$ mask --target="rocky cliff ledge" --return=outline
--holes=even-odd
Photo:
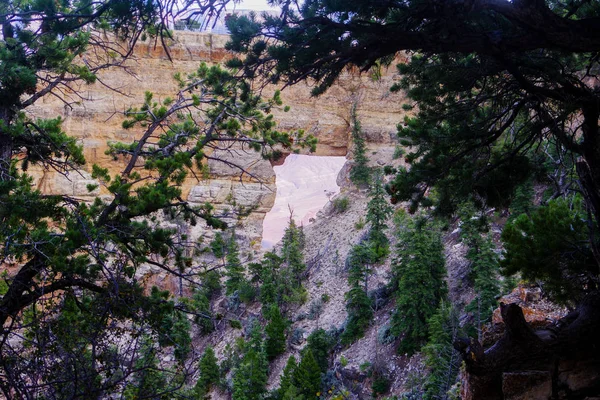
[[[136,45],[134,55],[123,68],[116,68],[102,73],[95,85],[81,85],[79,92],[80,98],[66,92],[67,100],[70,94],[72,103],[67,104],[55,97],[47,96],[28,111],[39,117],[63,117],[65,130],[80,140],[84,147],[88,171],[95,162],[115,173],[123,166],[105,154],[108,141],[134,141],[137,131],[122,129],[122,113],[131,106],[142,103],[145,91],[152,91],[156,99],[163,99],[174,94],[178,88],[172,76],[177,72],[184,74],[194,71],[200,62],[220,63],[233,55],[224,49],[229,36],[206,33],[176,31],[174,39],[169,41],[166,49],[158,42],[149,39]],[[286,113],[282,109],[273,111],[280,128],[292,130],[303,129],[319,138],[316,155],[344,156],[349,153],[349,116],[351,107],[355,102],[370,148],[389,146],[395,139],[396,124],[403,119],[402,95],[390,93],[389,88],[397,77],[394,65],[377,72],[377,76],[349,71],[323,96],[316,98],[310,96],[310,84],[300,84],[282,91],[282,101],[292,109]],[[218,211],[228,208],[233,200],[238,205],[255,208],[239,229],[244,244],[258,249],[262,232],[262,222],[264,215],[273,205],[276,190],[274,173],[271,164],[253,153],[240,150],[229,156],[261,180],[253,179],[219,163],[210,164],[210,176],[205,181],[190,177],[184,186],[184,195],[193,203],[212,202]],[[66,194],[81,197],[89,196],[86,186],[92,178],[84,171],[65,177],[52,172],[39,170],[36,174],[38,187],[45,193]],[[271,96],[276,88],[268,87],[263,89],[264,96]],[[93,191],[94,196],[102,193]]]

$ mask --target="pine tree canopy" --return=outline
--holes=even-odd
[[[282,104],[277,92],[273,99],[263,99],[251,91],[251,85],[224,68],[202,64],[189,76],[175,75],[179,87],[172,97],[158,100],[148,91],[143,99],[132,99],[132,105],[123,115],[123,129],[134,131],[137,140],[130,143],[110,142],[107,154],[120,161],[110,174],[105,165],[86,165],[81,145],[61,128],[62,118],[35,119],[26,111],[47,96],[56,96],[66,103],[85,100],[80,91],[87,84],[93,84],[101,71],[120,67],[131,54],[136,42],[150,36],[160,45],[169,35],[168,22],[186,12],[216,12],[222,1],[202,0],[182,3],[168,0],[33,1],[3,0],[0,4],[0,183],[0,263],[11,263],[17,271],[3,278],[0,317],[0,388],[5,398],[58,398],[61,390],[65,398],[105,398],[123,391],[127,382],[138,380],[145,387],[144,368],[151,370],[159,347],[171,348],[179,364],[191,354],[189,314],[203,321],[211,317],[207,306],[208,292],[200,294],[196,302],[175,302],[168,292],[146,288],[137,273],[142,265],[151,265],[196,288],[202,267],[195,266],[187,251],[199,244],[161,222],[174,220],[194,225],[201,219],[214,228],[226,228],[209,203],[192,207],[182,196],[181,184],[211,160],[218,161],[214,151],[237,141],[269,158],[276,157],[283,148],[304,143],[314,148],[314,139],[277,131],[270,110]],[[49,195],[37,191],[27,168],[31,165],[68,175],[85,168],[98,183],[87,187],[91,194],[99,186],[102,196],[89,201],[65,195]],[[186,380],[157,375],[156,391],[151,396],[158,398]],[[155,342],[151,347],[141,345],[144,336]],[[112,45],[118,37],[120,46]]]
[[[398,352],[411,354],[418,351],[428,336],[428,320],[436,311],[441,301],[446,298],[447,288],[445,280],[446,270],[440,232],[431,224],[420,221],[415,222],[405,217],[398,217],[398,233],[397,258],[393,261],[392,268],[393,279],[396,284],[396,309],[392,317],[391,331],[394,335],[401,336]]]
[[[436,213],[451,215],[465,198],[473,197],[480,205],[507,207],[512,199],[522,197],[522,191],[515,192],[533,177],[550,182],[556,187],[554,197],[566,196],[571,190],[581,190],[591,216],[589,224],[592,230],[590,247],[598,254],[598,226],[600,222],[600,97],[597,74],[600,69],[600,2],[593,1],[524,0],[520,1],[490,0],[458,1],[411,0],[396,2],[310,0],[300,3],[289,0],[279,0],[283,11],[279,17],[269,17],[260,23],[251,17],[233,17],[227,22],[233,36],[228,48],[245,53],[245,61],[238,60],[231,63],[243,68],[247,75],[289,85],[307,79],[315,80],[314,96],[328,89],[348,66],[364,71],[381,64],[390,65],[402,51],[408,56],[398,67],[400,78],[391,90],[404,90],[408,98],[405,107],[407,115],[398,117],[400,143],[408,148],[405,160],[411,167],[401,169],[387,187],[393,202],[409,201],[413,212],[420,206],[435,206]],[[555,162],[551,170],[545,170],[550,161]]]

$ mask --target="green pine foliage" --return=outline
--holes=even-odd
[[[425,363],[429,371],[425,383],[425,392],[423,396],[423,400],[450,399],[448,393],[456,381],[461,362],[460,354],[454,349],[453,344],[460,332],[457,310],[446,302],[442,302],[439,308],[431,317],[428,322],[429,328],[429,338],[427,343],[423,348],[423,353],[425,357]]]
[[[318,363],[315,358],[312,350],[309,349],[303,353],[302,358],[293,375],[293,386],[298,389],[298,393],[302,395],[306,399],[314,399],[320,397],[321,389],[321,370]]]
[[[297,362],[294,356],[289,356],[288,360],[284,369],[281,377],[280,386],[278,390],[278,398],[285,398],[286,393],[287,393],[291,386],[294,386],[294,375],[297,368]],[[293,388],[297,391],[295,387]]]
[[[365,139],[362,132],[360,121],[357,114],[357,104],[354,103],[351,110],[352,138],[354,146],[354,164],[350,172],[350,178],[353,183],[358,186],[365,186],[369,184],[371,172],[370,168],[368,166],[368,159],[366,155],[366,148]]]
[[[516,187],[513,198],[510,205],[510,220],[512,221],[517,217],[522,214],[529,214],[535,209],[533,202],[534,193],[534,189],[532,179],[529,179]]]
[[[225,284],[226,290],[226,294],[230,295],[236,293],[246,281],[245,276],[245,269],[240,260],[239,255],[239,249],[235,239],[235,232],[233,232],[228,242],[225,267],[225,272],[226,280]]]
[[[471,270],[473,278],[473,287],[477,296],[472,303],[468,305],[467,310],[474,313],[477,317],[478,327],[490,321],[494,310],[497,306],[497,298],[501,295],[501,290],[499,278],[499,257],[490,238],[482,238],[476,254],[470,251],[467,257],[471,262]]]
[[[369,240],[376,255],[376,262],[384,258],[389,254],[389,241],[384,232],[388,229],[387,222],[393,211],[386,196],[383,184],[383,178],[379,171],[375,174],[375,178],[369,194],[370,200],[367,207],[366,221],[371,223],[369,234]]]
[[[461,1],[445,2],[442,13],[436,1],[409,0],[397,2],[313,0],[308,7],[293,7],[294,2],[286,1],[279,16],[260,21],[254,16],[236,16],[227,21],[233,38],[229,48],[244,54],[230,63],[253,77],[258,73],[265,81],[292,84],[308,80],[313,84],[313,95],[323,94],[349,67],[368,71],[377,78],[383,65],[400,52],[409,51],[412,56],[398,65],[399,78],[391,88],[409,98],[403,108],[409,112],[398,128],[400,143],[408,151],[403,160],[411,166],[398,168],[397,175],[386,187],[394,203],[408,201],[412,212],[421,207],[432,208],[436,214],[453,215],[460,203],[469,198],[477,199],[478,206],[507,208],[514,199],[513,216],[525,212],[531,216],[512,221],[506,237],[515,252],[505,264],[510,272],[521,272],[531,280],[539,279],[551,293],[566,302],[570,292],[574,303],[580,299],[581,288],[595,289],[599,280],[598,260],[593,273],[588,264],[586,248],[598,249],[599,237],[594,233],[581,241],[577,234],[566,232],[563,245],[552,243],[552,226],[539,237],[550,240],[548,272],[542,270],[535,237],[531,236],[543,222],[533,220],[542,216],[564,222],[551,203],[542,213],[527,210],[527,190],[516,194],[514,189],[531,181],[547,159],[564,171],[551,177],[555,192],[551,198],[564,196],[575,189],[582,194],[589,213],[584,219],[593,233],[600,224],[600,132],[598,128],[600,93],[589,82],[590,72],[600,69],[599,47],[595,31],[587,28],[596,23],[599,13],[597,2],[531,1],[511,1],[476,11]],[[554,24],[564,24],[561,37],[577,37],[578,41],[551,39],[556,31]],[[534,258],[533,267],[526,257],[514,262],[527,253]],[[569,260],[564,257],[570,251],[574,258]],[[528,240],[534,247],[527,249]]]
[[[539,207],[529,215],[522,214],[504,227],[502,238],[505,251],[501,266],[503,274],[510,276],[519,273],[524,280],[531,282],[541,282],[544,290],[557,302],[568,304],[581,298],[588,291],[598,287],[597,276],[597,265],[593,257],[590,247],[587,215],[580,197],[576,196],[568,199],[557,199],[549,201],[547,205]]]
[[[169,400],[179,388],[178,379],[174,379],[174,375],[168,371],[159,367],[159,360],[155,349],[152,345],[150,339],[146,337],[142,346],[140,354],[142,356],[136,360],[135,365],[136,372],[133,375],[132,381],[127,384],[123,392],[123,397],[127,400],[133,400],[143,398],[151,398],[159,400]]]
[[[194,323],[199,327],[202,334],[208,334],[214,330],[213,315],[211,308],[211,298],[206,294],[211,292],[205,288],[194,291],[191,299],[183,298],[182,300],[182,304],[189,308],[194,316]]]
[[[220,378],[220,371],[214,351],[211,346],[206,347],[202,356],[199,362],[199,373],[200,375],[194,389],[196,396],[200,399],[204,398],[211,390],[219,384]]]
[[[171,97],[159,100],[150,92],[124,112],[123,129],[131,130],[135,141],[109,143],[106,154],[116,162],[114,166],[86,166],[95,182],[88,185],[89,196],[40,193],[28,171],[32,170],[76,176],[85,163],[83,146],[64,131],[61,117],[33,119],[29,110],[50,95],[86,107],[86,96],[79,91],[96,80],[97,72],[111,73],[110,67],[121,65],[134,50],[127,47],[151,35],[160,43],[168,31],[170,12],[161,3],[136,0],[81,2],[4,0],[0,4],[0,186],[0,255],[17,263],[18,272],[2,278],[0,305],[0,325],[8,328],[0,331],[0,359],[9,360],[12,373],[3,375],[2,390],[16,398],[112,398],[122,393],[124,383],[136,386],[128,389],[132,397],[161,397],[161,392],[146,387],[172,388],[171,383],[189,381],[189,376],[166,377],[167,385],[143,383],[159,369],[152,360],[152,353],[174,352],[178,375],[190,374],[184,366],[192,348],[189,333],[192,314],[207,332],[211,326],[210,301],[214,293],[207,289],[195,299],[173,301],[171,294],[144,287],[139,268],[150,265],[186,280],[192,288],[200,286],[202,279],[192,260],[200,245],[165,220],[192,226],[203,220],[210,228],[227,228],[210,203],[195,205],[183,200],[182,186],[195,167],[204,171],[208,152],[225,139],[230,144],[239,140],[266,158],[277,157],[282,150],[307,144],[314,149],[315,139],[300,133],[292,135],[277,130],[270,111],[281,102],[279,98],[263,99],[252,92],[252,86],[221,66],[200,64],[194,72],[174,77],[178,86]],[[235,291],[240,277],[239,262],[230,257],[227,292]],[[156,339],[155,348],[147,351],[138,342],[122,347],[120,337],[141,340],[142,333]],[[202,0],[195,4],[204,10],[210,2]],[[109,41],[120,38],[119,46]],[[103,196],[93,197],[97,190]]]
[[[499,257],[496,253],[494,245],[488,232],[489,228],[486,217],[482,212],[478,213],[471,201],[459,205],[459,214],[461,222],[461,239],[468,247],[466,257],[470,262],[470,275],[476,297],[465,309],[475,315],[477,331],[480,332],[482,324],[489,322],[497,305],[497,299],[501,293],[499,278]]]
[[[317,329],[311,333],[307,339],[307,344],[303,350],[304,351],[311,351],[321,370],[324,374],[328,370],[329,362],[329,354],[334,344],[333,338],[323,329]]]
[[[285,336],[286,322],[281,314],[279,307],[276,304],[272,305],[267,314],[269,321],[265,328],[266,339],[265,340],[265,351],[268,359],[271,360],[284,353],[286,349],[286,340]]]
[[[306,269],[306,265],[304,263],[304,257],[302,253],[304,242],[304,236],[302,231],[296,224],[291,216],[288,225],[284,232],[284,235],[282,239],[282,257],[293,280],[289,283],[297,287],[301,286],[302,275]]]
[[[221,233],[222,232],[217,232],[214,237],[210,244],[210,247],[213,253],[216,258],[220,259],[224,258],[225,255],[227,250],[227,245]]]
[[[391,333],[401,338],[398,348],[398,352],[411,354],[419,350],[428,337],[428,320],[436,311],[441,301],[446,296],[447,290],[446,284],[444,279],[446,274],[443,247],[440,233],[432,223],[419,219],[414,221],[400,214],[397,220],[399,242],[396,251],[396,257],[392,265],[393,282],[395,286],[396,308],[392,318]]]
[[[389,254],[389,240],[384,232],[388,228],[386,222],[393,210],[387,200],[380,172],[375,174],[375,179],[369,195],[371,199],[368,204],[366,219],[370,224],[368,239],[353,247],[348,258],[348,282],[351,288],[346,294],[346,306],[348,317],[344,331],[341,336],[341,343],[347,346],[363,336],[373,317],[372,301],[368,294],[369,288],[368,284],[373,264],[379,262]]]
[[[305,398],[297,387],[293,385],[290,385],[283,395],[282,400],[304,400]]]
[[[341,344],[347,345],[352,343],[363,336],[371,322],[373,317],[372,301],[368,295],[368,281],[371,270],[372,263],[377,259],[377,255],[369,240],[353,247],[349,255],[349,261],[348,282],[350,285],[350,289],[346,294],[346,308],[348,312],[348,317],[344,331],[341,336]]]
[[[234,372],[233,381],[232,398],[235,400],[260,400],[266,392],[266,386],[268,375],[268,363],[264,348],[261,327],[258,323],[254,323],[250,330],[248,341],[244,346],[243,354]]]
[[[289,224],[283,235],[281,257],[274,252],[267,252],[260,263],[253,263],[249,266],[252,284],[258,289],[258,298],[266,309],[275,304],[285,313],[291,305],[304,303],[308,294],[302,284],[306,267],[304,261],[303,250],[305,238],[302,228],[297,226],[291,218]]]

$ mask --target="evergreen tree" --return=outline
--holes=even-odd
[[[555,301],[568,304],[580,299],[588,292],[598,288],[597,267],[590,245],[586,212],[581,197],[575,196],[571,198],[550,200],[547,205],[539,207],[529,215],[523,214],[505,226],[502,235],[504,250],[504,259],[500,262],[503,274],[510,276],[520,271],[522,279],[532,282],[542,282],[544,289]]]
[[[357,115],[357,105],[355,101],[352,107],[351,111],[352,137],[352,141],[354,145],[354,164],[350,172],[350,178],[353,183],[358,186],[365,186],[369,184],[371,171],[368,165],[368,159],[366,155],[366,146],[361,127],[360,121]]]
[[[329,364],[329,355],[334,343],[330,335],[324,329],[316,329],[307,337],[307,344],[303,350],[304,351],[311,351],[323,374],[328,370]]]
[[[191,301],[188,302],[195,315],[194,316],[194,321],[201,331],[201,333],[206,334],[212,332],[214,329],[213,316],[212,311],[210,305],[210,299],[206,294],[206,290],[196,290],[193,295]]]
[[[264,349],[261,331],[261,327],[256,321],[251,328],[248,342],[244,345],[244,353],[236,370],[233,379],[233,389],[232,398],[235,400],[260,400],[266,391],[266,386],[268,375],[268,363]]]
[[[266,337],[265,344],[265,351],[268,359],[272,360],[281,354],[285,352],[286,346],[285,335],[286,323],[281,314],[279,307],[275,304],[270,307],[268,314],[269,322],[265,328]]]
[[[220,378],[219,369],[214,351],[209,345],[205,350],[199,362],[199,371],[200,375],[195,386],[195,391],[198,398],[202,398],[209,393],[211,389],[218,385]]]
[[[367,207],[366,221],[371,223],[369,234],[369,239],[377,257],[377,260],[380,260],[389,254],[389,241],[385,233],[388,227],[386,223],[393,211],[386,197],[381,174],[379,170],[375,175],[375,179],[369,194],[370,200]]]
[[[123,397],[127,400],[132,400],[142,398],[151,398],[159,400],[169,400],[177,389],[175,380],[169,379],[174,377],[168,375],[165,371],[158,366],[159,360],[156,354],[156,350],[153,346],[149,338],[143,338],[141,357],[136,362],[136,371],[133,375],[133,381],[127,384],[123,392]],[[74,392],[72,397],[78,397]]]
[[[600,15],[596,2],[490,0],[471,7],[460,1],[444,2],[443,13],[435,1],[411,0],[385,3],[364,1],[339,3],[326,0],[313,0],[308,8],[288,0],[283,0],[281,16],[261,22],[240,16],[227,20],[233,39],[229,47],[245,54],[245,61],[235,60],[231,62],[253,76],[258,70],[268,82],[283,80],[287,85],[312,79],[314,96],[324,93],[349,66],[368,71],[404,51],[413,51],[414,55],[398,66],[401,78],[392,89],[403,90],[410,100],[405,109],[415,109],[397,128],[402,145],[411,147],[405,159],[411,168],[399,168],[397,176],[387,187],[393,202],[410,201],[412,210],[433,205],[437,213],[453,214],[460,202],[473,195],[490,207],[505,207],[513,196],[515,187],[526,182],[538,171],[539,160],[548,147],[542,145],[546,140],[550,147],[564,149],[555,161],[566,166],[565,174],[557,178],[559,195],[577,180],[590,215],[586,216],[589,226],[600,226],[600,93],[588,79],[589,71],[600,69],[600,42],[593,27]],[[583,286],[596,286],[600,280],[597,256],[594,273],[585,266]],[[538,278],[549,278],[556,284],[556,278],[565,272],[563,264],[551,262],[553,272],[536,273]],[[511,265],[511,271],[530,275],[529,262]],[[572,292],[571,282],[575,275],[569,274],[565,288],[555,287],[554,292]],[[599,235],[589,235],[587,248],[599,248]],[[567,167],[575,160],[576,168]]]
[[[228,247],[226,242],[225,242],[221,233],[222,232],[217,232],[215,235],[214,239],[210,242],[210,247],[213,253],[216,258],[221,259],[225,257],[227,247]]]
[[[313,399],[320,397],[321,387],[321,370],[311,350],[310,349],[302,354],[302,358],[294,373],[294,386],[299,389],[299,394],[303,395],[306,399]]]
[[[293,385],[290,385],[287,389],[283,395],[282,400],[304,400],[305,398],[297,387]]]
[[[297,364],[296,360],[294,356],[290,356],[283,371],[278,392],[279,398],[283,398],[290,387],[294,385],[294,375],[297,368]]]
[[[238,246],[235,240],[235,233],[233,232],[228,244],[227,251],[225,269],[225,275],[227,279],[225,284],[226,288],[226,294],[230,295],[238,291],[245,282],[245,269],[239,258],[239,251]]]
[[[500,295],[499,274],[499,260],[490,237],[483,236],[490,230],[485,215],[478,215],[471,201],[459,205],[459,214],[461,221],[461,239],[468,247],[466,257],[470,262],[470,275],[473,282],[473,287],[477,297],[468,305],[467,310],[475,315],[477,329],[480,334],[481,325],[490,320],[497,303],[496,298]]]
[[[391,332],[402,338],[397,352],[412,354],[419,349],[428,336],[428,320],[436,311],[441,300],[446,296],[447,290],[444,278],[446,273],[442,242],[440,233],[432,224],[420,220],[416,223],[404,216],[400,216],[398,221],[399,241],[397,248],[397,256],[392,265],[393,282],[396,286],[396,309],[392,317]]]
[[[172,320],[172,327],[168,328],[170,341],[173,343],[174,349],[174,354],[175,358],[179,363],[183,363],[191,351],[191,341],[190,330],[191,326],[189,321],[184,313],[179,311],[174,313]]]
[[[477,318],[478,332],[481,327],[481,325],[490,321],[494,310],[497,306],[497,299],[500,294],[499,273],[499,260],[498,256],[494,250],[494,246],[490,238],[482,238],[479,246],[479,251],[475,254],[469,251],[467,257],[471,262],[471,271],[474,278],[473,285],[476,295],[476,297],[467,308],[468,311],[474,312]]]
[[[342,344],[347,345],[362,337],[370,324],[373,316],[372,302],[368,295],[368,279],[371,272],[370,265],[377,257],[375,252],[370,245],[370,241],[367,241],[353,247],[349,256],[349,261],[348,282],[350,286],[350,290],[346,293],[346,308],[348,312],[348,317],[344,331],[341,337]]]
[[[442,302],[436,312],[429,320],[429,339],[426,346],[423,347],[423,353],[425,356],[425,363],[429,370],[425,384],[425,392],[423,398],[426,400],[450,400],[448,392],[456,381],[461,362],[460,354],[454,349],[453,344],[459,333],[459,329],[458,312],[450,305],[446,302]]]
[[[292,217],[290,216],[289,222],[282,239],[282,257],[291,275],[292,281],[287,283],[299,288],[301,284],[302,275],[306,268],[302,252],[303,248],[304,236],[302,231],[298,227]]]
[[[600,224],[600,147],[598,121],[600,95],[587,80],[587,72],[599,66],[600,62],[594,55],[600,47],[596,33],[587,27],[593,26],[600,13],[597,5],[559,2],[549,0],[523,3],[494,0],[481,5],[476,12],[461,2],[448,3],[442,13],[437,3],[410,0],[398,3],[354,2],[337,3],[324,0],[315,0],[307,7],[285,0],[279,17],[260,22],[250,17],[238,16],[227,20],[232,36],[230,48],[245,53],[245,60],[234,60],[230,63],[255,77],[258,70],[268,82],[283,81],[290,84],[313,79],[313,95],[319,95],[328,89],[349,66],[364,70],[377,67],[403,51],[414,51],[416,55],[399,65],[400,81],[394,86],[404,90],[418,110],[398,128],[404,143],[414,150],[406,159],[415,165],[401,171],[397,179],[389,188],[395,200],[429,204],[439,203],[435,210],[453,212],[459,195],[477,193],[491,205],[507,201],[515,185],[525,181],[532,169],[526,154],[546,137],[567,149],[571,159],[583,158],[578,163],[578,173],[597,224]],[[579,118],[582,125],[569,123]],[[490,45],[502,50],[490,52]],[[556,34],[556,26],[562,26],[560,34]],[[438,186],[434,192],[427,189],[433,185]],[[577,42],[569,39],[574,37],[583,38]],[[357,42],[362,51],[355,51]]]
[[[83,147],[63,130],[61,117],[34,119],[28,109],[40,103],[47,96],[56,96],[69,106],[85,108],[86,96],[82,95],[83,85],[95,83],[99,72],[110,74],[111,66],[122,67],[134,50],[131,46],[149,37],[163,43],[175,9],[160,1],[127,0],[90,2],[41,0],[32,1],[2,0],[0,4],[0,200],[0,255],[19,264],[12,275],[3,280],[0,312],[0,362],[4,372],[0,388],[8,398],[56,398],[57,387],[67,383],[78,390],[67,398],[115,398],[122,382],[133,382],[144,373],[128,360],[143,358],[141,346],[121,346],[121,337],[139,338],[141,331],[158,339],[158,346],[173,346],[180,363],[190,350],[188,319],[167,293],[147,290],[139,268],[147,265],[192,281],[190,287],[199,284],[190,254],[190,238],[164,219],[195,225],[200,218],[211,228],[222,229],[227,225],[213,214],[212,204],[190,204],[183,200],[182,188],[191,170],[205,168],[208,155],[225,142],[240,141],[270,158],[276,155],[269,147],[305,143],[276,130],[272,117],[266,115],[281,99],[262,100],[251,91],[251,86],[221,67],[202,64],[185,76],[176,74],[174,96],[158,99],[148,91],[136,106],[125,109],[122,129],[131,130],[131,142],[111,141],[105,153],[118,162],[114,165],[88,165],[85,170],[91,174],[87,196],[74,196],[70,193],[39,193],[29,170],[77,176],[85,166]],[[73,295],[83,330],[53,330],[61,316],[74,315],[66,299]],[[200,13],[212,7],[214,2],[199,0]],[[82,377],[93,378],[93,384],[79,385]],[[153,370],[150,362],[138,366]],[[26,333],[36,340],[21,340]],[[179,373],[189,371],[177,365]],[[105,368],[120,374],[107,374]]]
[[[251,273],[253,274],[252,281],[259,283],[259,298],[264,307],[273,304],[281,305],[283,289],[280,287],[281,281],[281,268],[283,261],[278,255],[273,252],[267,252],[260,263],[254,263],[250,264]]]
[[[534,190],[533,186],[532,179],[529,179],[516,187],[514,195],[510,205],[510,216],[509,220],[512,221],[517,217],[522,214],[530,214],[534,209],[533,199],[534,197]]]

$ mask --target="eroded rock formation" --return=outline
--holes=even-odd
[[[163,99],[176,93],[177,86],[173,76],[177,71],[184,75],[197,69],[201,62],[220,63],[233,55],[223,49],[229,36],[206,33],[175,31],[174,40],[168,41],[168,49],[163,48],[159,42],[149,39],[136,45],[134,55],[123,68],[116,68],[102,73],[94,85],[81,85],[78,98],[74,93],[65,93],[63,98],[71,102],[67,104],[55,97],[47,96],[28,110],[35,116],[51,118],[60,116],[64,119],[63,128],[81,141],[88,164],[85,170],[66,177],[47,171],[39,170],[35,172],[38,187],[45,193],[58,193],[81,197],[102,195],[100,190],[89,193],[86,186],[92,182],[88,173],[95,162],[117,174],[123,165],[104,154],[109,141],[134,141],[137,133],[135,129],[125,130],[122,126],[123,112],[131,106],[140,105],[146,91],[154,92],[154,99]],[[292,109],[286,113],[282,109],[273,110],[280,130],[303,130],[316,136],[319,140],[316,155],[346,156],[349,151],[349,116],[351,106],[356,102],[363,128],[371,147],[388,146],[395,138],[396,124],[403,119],[402,95],[390,93],[389,88],[396,77],[394,66],[378,71],[377,76],[349,71],[323,96],[316,98],[310,96],[310,84],[293,86],[282,91],[282,101]],[[188,179],[183,188],[184,195],[192,203],[211,202],[219,211],[230,207],[233,199],[238,206],[254,209],[240,230],[244,244],[259,249],[264,214],[273,206],[275,191],[273,167],[256,153],[239,149],[230,156],[258,180],[220,163],[210,163],[210,176],[208,180]],[[268,87],[263,89],[263,96],[271,96],[276,88]]]

